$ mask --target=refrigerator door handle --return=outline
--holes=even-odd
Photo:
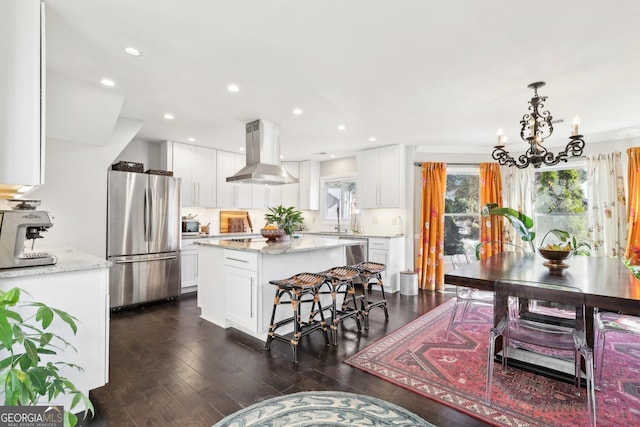
[[[130,260],[115,260],[116,264],[139,263],[137,262],[148,262],[153,261],[168,260],[178,258],[176,257],[178,256],[174,255],[173,256],[169,256],[153,258],[138,259]]]
[[[149,203],[148,210],[147,214],[149,219],[148,224],[149,224],[148,228],[149,238],[148,236],[148,241],[153,241],[153,193],[151,188],[148,189],[149,197]]]
[[[149,210],[148,205],[148,189],[145,189],[144,198],[143,222],[144,226],[144,242],[148,241],[149,234],[148,219],[149,221],[148,214]]]

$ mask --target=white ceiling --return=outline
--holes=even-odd
[[[525,144],[519,140],[519,123],[533,93],[526,85],[543,79],[548,84],[538,93],[549,97],[546,105],[555,119],[563,119],[554,132],[555,145],[564,145],[574,115],[582,118],[581,130],[587,143],[640,135],[640,24],[640,2],[633,0],[606,2],[599,0],[540,0],[536,2],[509,0],[180,0],[47,0],[47,72],[50,77],[68,79],[125,97],[120,116],[144,121],[138,137],[149,141],[197,139],[196,143],[235,151],[244,146],[244,123],[260,118],[280,123],[282,154],[289,160],[329,158],[314,153],[324,152],[341,157],[363,148],[398,143],[416,145],[427,151],[488,153],[496,140],[496,128],[502,127],[514,149]],[[124,54],[123,46],[135,46],[143,52],[138,59]],[[104,89],[99,81],[108,76],[117,86]],[[226,91],[228,83],[237,83],[241,89],[237,94]],[[176,116],[172,122],[162,118],[168,111]],[[296,106],[305,112],[299,116],[291,114]]]

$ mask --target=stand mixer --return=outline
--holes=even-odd
[[[34,210],[41,203],[36,200],[20,200],[16,199],[8,201],[15,206],[10,210],[0,210],[0,268],[8,268],[47,265],[55,264],[57,260],[55,256],[45,252],[33,252],[35,240],[44,237],[40,234],[53,226],[52,217],[48,212]],[[25,244],[27,240],[32,240],[31,251],[25,251]]]

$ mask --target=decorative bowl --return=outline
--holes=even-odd
[[[275,242],[278,238],[280,238],[285,235],[285,231],[282,229],[277,228],[275,229],[268,229],[262,228],[261,231],[261,235],[266,238],[267,238],[267,243],[271,243]]]
[[[562,268],[566,268],[570,266],[562,261],[568,259],[572,255],[572,251],[569,249],[565,250],[561,250],[547,249],[539,248],[538,250],[541,256],[547,260],[543,265],[553,269]]]

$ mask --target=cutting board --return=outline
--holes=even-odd
[[[240,233],[249,231],[251,228],[251,220],[247,211],[220,211],[220,233]]]

